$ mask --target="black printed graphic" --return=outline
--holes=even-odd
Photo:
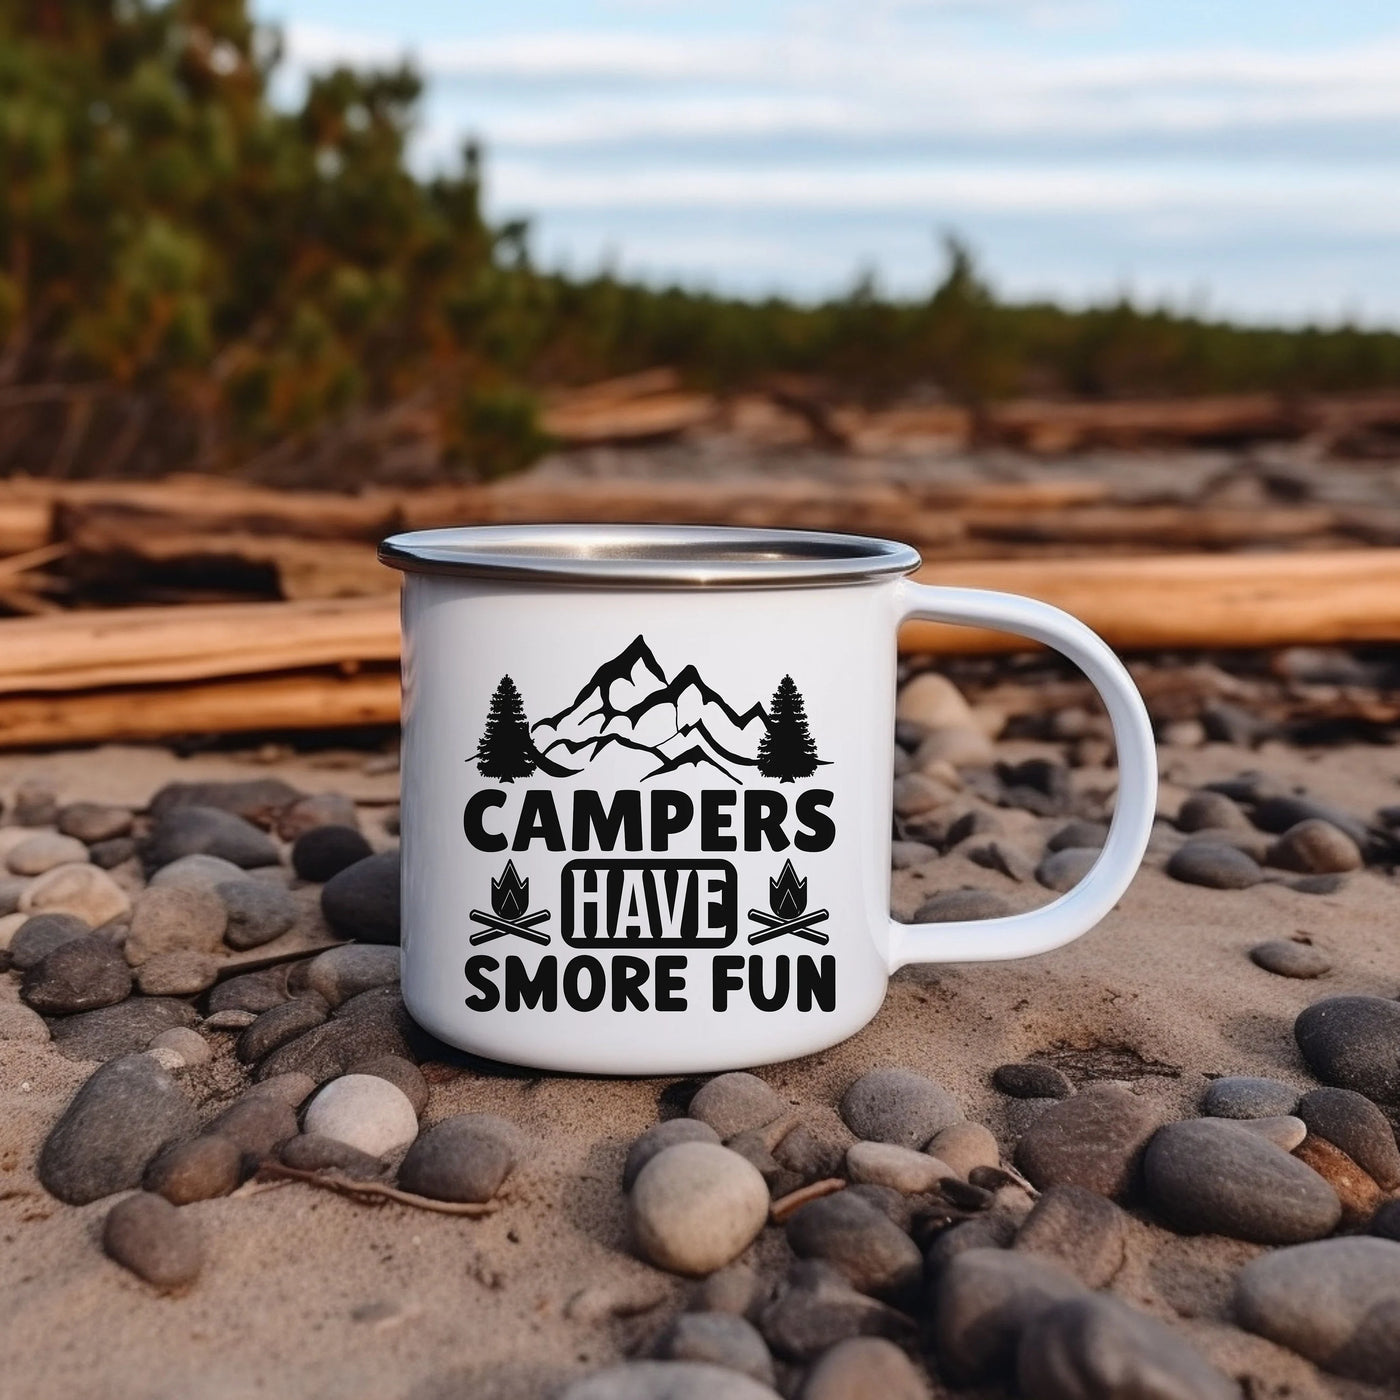
[[[536,769],[556,777],[569,776],[579,770],[562,767],[538,752],[532,739],[521,696],[511,677],[506,675],[501,678],[492,697],[484,731],[476,752],[472,755],[482,775],[506,783],[531,776]]]
[[[535,927],[551,917],[547,910],[529,914],[529,880],[520,877],[512,861],[508,861],[502,875],[491,882],[491,903],[493,912],[489,914],[477,909],[470,910],[470,918],[488,927],[471,934],[470,944],[479,945],[506,936],[516,936],[538,944],[547,945],[550,940],[548,934]]]
[[[759,745],[757,760],[758,771],[765,777],[785,782],[810,777],[822,763],[809,732],[803,699],[790,675],[785,675],[774,694],[769,712],[769,726]]]
[[[826,908],[806,913],[808,880],[798,878],[790,860],[787,860],[778,878],[769,880],[771,913],[751,908],[748,916],[764,927],[749,934],[749,944],[763,943],[782,936],[791,935],[819,944],[829,943],[829,934],[811,926],[830,917]]]
[[[737,937],[737,876],[734,866],[722,860],[570,860],[561,876],[561,929],[564,942],[576,947],[677,945],[708,947],[728,946]]]

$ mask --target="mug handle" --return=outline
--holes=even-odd
[[[1107,707],[1117,751],[1119,786],[1108,838],[1096,862],[1078,885],[1046,906],[1010,917],[939,923],[891,923],[889,955],[890,971],[911,963],[998,960],[1032,955],[1053,949],[1085,933],[1113,908],[1136,873],[1152,830],[1157,804],[1157,768],[1155,742],[1146,708],[1127,671],[1105,642],[1085,624],[1058,608],[1019,595],[962,588],[927,586],[905,581],[898,605],[898,621],[914,618],[1015,632],[1053,647],[1075,663],[1095,686]]]

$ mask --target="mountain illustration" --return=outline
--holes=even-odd
[[[629,758],[643,769],[638,776],[643,780],[688,767],[716,769],[731,781],[739,781],[742,770],[758,768],[760,747],[770,728],[769,715],[757,701],[744,709],[737,708],[704,680],[695,666],[688,664],[670,678],[640,634],[618,655],[599,666],[568,707],[533,724],[530,732],[536,751],[549,763],[564,757],[591,762],[603,754]]]

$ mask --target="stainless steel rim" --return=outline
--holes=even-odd
[[[833,586],[883,580],[910,573],[922,563],[917,551],[906,545],[876,538],[822,532],[701,526],[568,524],[550,525],[479,526],[411,532],[390,537],[379,545],[380,562],[406,572],[507,581],[614,587],[750,589]]]

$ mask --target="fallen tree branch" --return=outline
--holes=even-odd
[[[257,1179],[284,1180],[299,1182],[341,1195],[362,1205],[377,1206],[392,1202],[422,1210],[446,1215],[478,1218],[495,1213],[501,1205],[495,1201],[480,1203],[439,1201],[395,1188],[379,1182],[357,1181],[328,1172],[305,1171],[274,1162],[263,1162],[256,1173]]]
[[[805,1204],[844,1189],[848,1184],[844,1178],[830,1177],[813,1182],[774,1200],[770,1206],[770,1216],[773,1224],[781,1224]]]

